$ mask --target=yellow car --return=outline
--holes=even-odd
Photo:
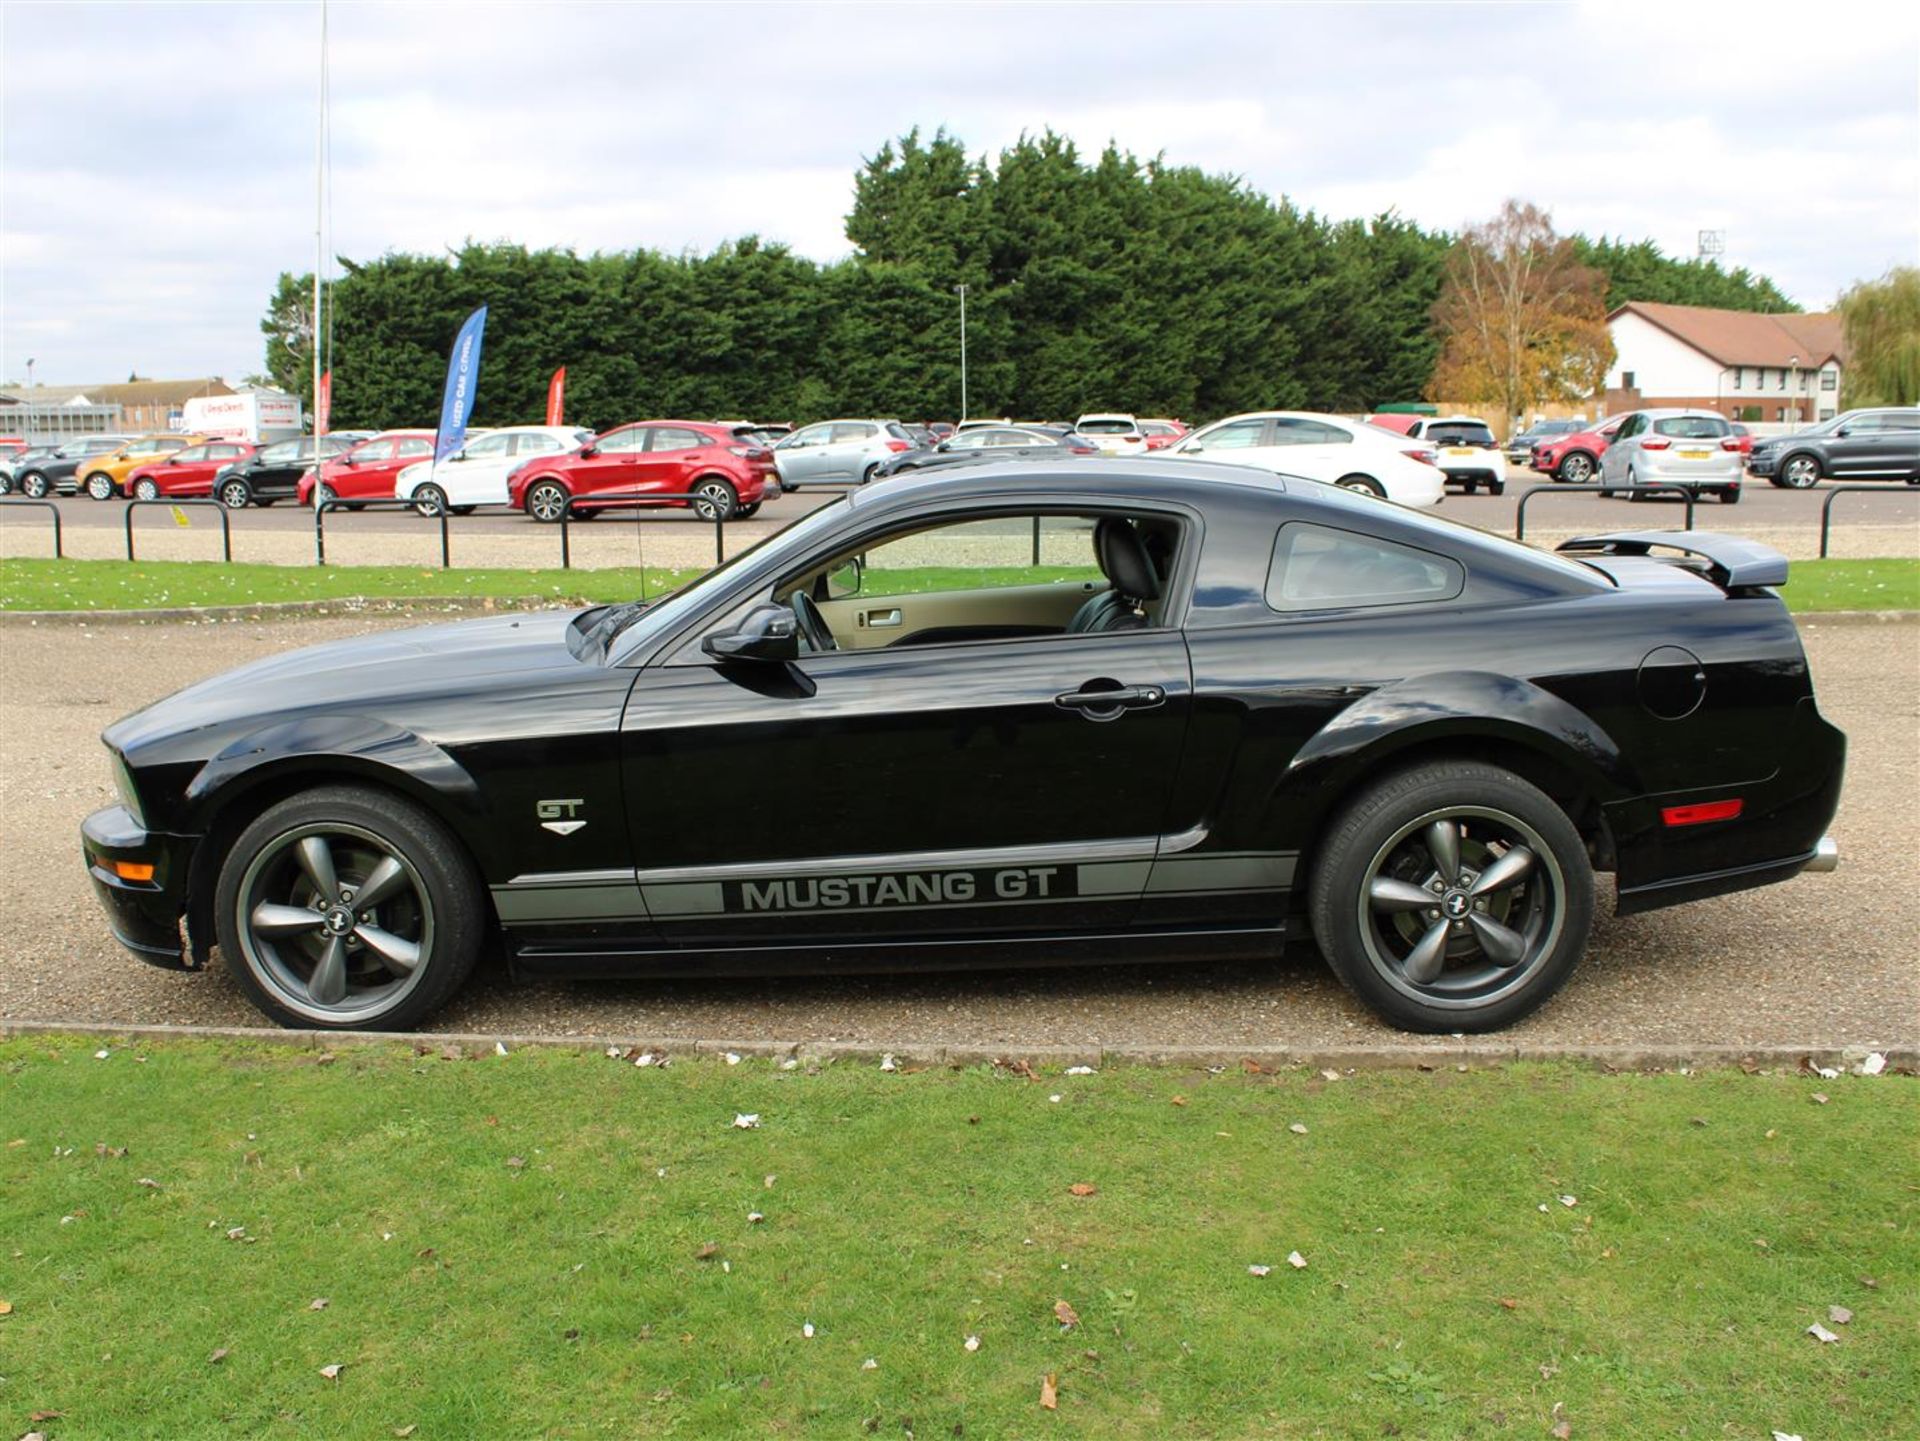
[[[176,451],[208,441],[211,437],[190,433],[157,433],[137,437],[116,449],[85,459],[77,473],[77,490],[97,500],[106,500],[122,494],[124,478],[137,467],[148,464]]]

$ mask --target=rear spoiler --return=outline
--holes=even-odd
[[[1724,590],[1781,586],[1788,580],[1788,560],[1772,548],[1741,537],[1703,531],[1642,531],[1578,537],[1556,547],[1560,553],[1594,552],[1605,555],[1645,556],[1656,546],[1704,558],[1709,577]]]

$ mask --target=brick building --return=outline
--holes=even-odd
[[[1801,425],[1831,417],[1837,410],[1846,347],[1840,318],[1833,314],[1768,314],[1633,301],[1616,309],[1607,320],[1618,356],[1607,377],[1602,413],[1614,414],[1641,407],[1684,407],[1715,411],[1736,420]]]
[[[235,394],[233,388],[216,377],[180,380],[141,380],[93,385],[14,387],[0,395],[0,409],[6,428],[39,440],[57,440],[90,433],[114,432],[140,434],[173,430],[188,398]]]

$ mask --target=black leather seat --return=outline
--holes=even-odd
[[[1144,608],[1161,595],[1161,581],[1142,536],[1131,522],[1119,517],[1105,517],[1097,522],[1093,539],[1096,561],[1112,587],[1084,602],[1068,624],[1067,633],[1102,632],[1145,627],[1149,622]]]

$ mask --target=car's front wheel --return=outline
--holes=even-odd
[[[45,475],[39,472],[27,472],[20,479],[21,488],[24,495],[34,499],[45,499],[52,486]]]
[[[447,507],[447,498],[445,492],[436,484],[428,483],[417,486],[411,497],[413,507],[419,515],[429,518],[438,517]]]
[[[525,510],[537,521],[543,523],[557,523],[566,515],[570,497],[566,489],[556,481],[539,481],[528,489],[525,499]]]
[[[217,489],[217,497],[222,505],[231,510],[240,510],[246,508],[252,498],[251,486],[245,479],[233,478],[220,483]]]
[[[410,1030],[442,1006],[471,973],[480,952],[485,926],[480,882],[457,837],[433,815],[404,798],[361,787],[327,787],[288,799],[266,811],[241,833],[223,863],[215,893],[216,928],[223,957],[250,999],[278,1024],[295,1027]]]
[[[1779,469],[1779,482],[1787,488],[1804,489],[1813,487],[1821,479],[1821,468],[1817,459],[1810,455],[1800,454],[1789,458]]]
[[[1541,1006],[1565,983],[1585,951],[1593,915],[1593,878],[1581,836],[1565,813],[1545,793],[1506,771],[1479,762],[1445,761],[1416,766],[1374,784],[1343,811],[1327,833],[1309,890],[1311,921],[1321,949],[1339,978],[1382,1017],[1403,1029],[1424,1032],[1485,1031],[1504,1027]]]
[[[1593,479],[1595,468],[1593,459],[1585,453],[1576,451],[1563,458],[1554,473],[1555,480],[1570,484],[1585,484]]]

